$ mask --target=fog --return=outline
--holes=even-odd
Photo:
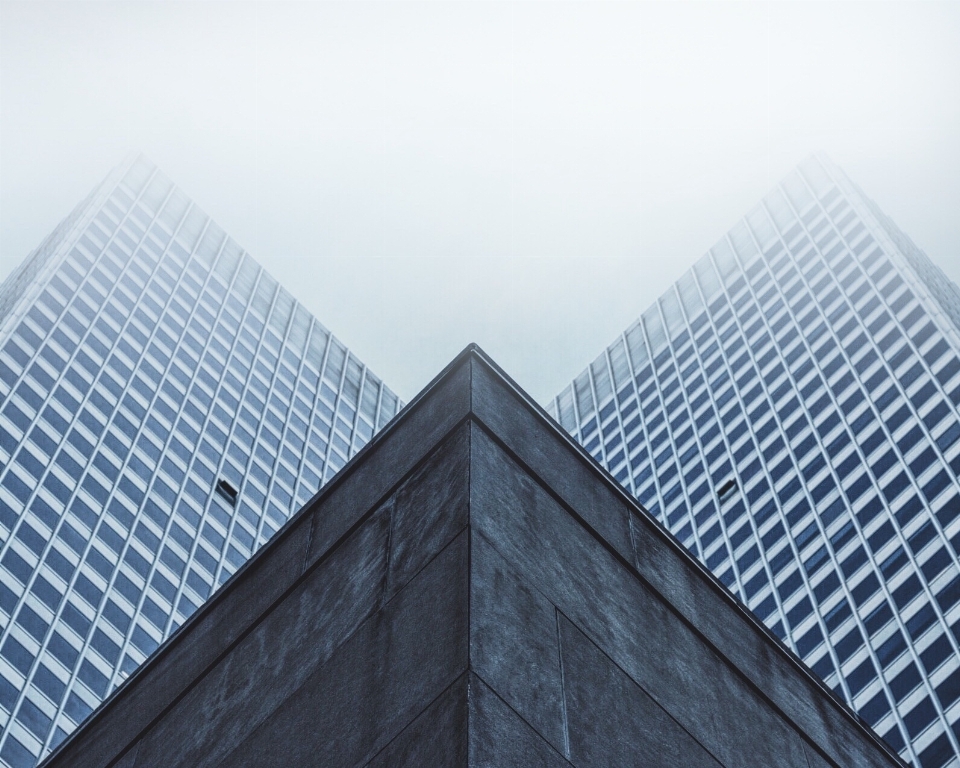
[[[0,278],[4,277],[130,151],[143,151],[401,396],[408,400],[466,344],[475,340],[542,403],[555,394],[794,166],[814,151],[824,151],[957,282],[960,272],[960,3],[760,3],[278,3],[3,3],[0,7]]]

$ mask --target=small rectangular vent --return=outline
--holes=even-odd
[[[718,497],[721,501],[732,493],[737,487],[737,483],[735,479],[728,479],[718,490]]]
[[[237,489],[224,479],[220,479],[216,486],[217,493],[227,501],[231,506],[235,506],[237,501],[238,493]]]

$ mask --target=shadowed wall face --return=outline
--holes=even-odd
[[[201,766],[260,766],[282,760],[285,765],[355,765],[367,762],[467,670],[467,427],[462,427],[419,470],[358,524],[355,529],[307,573],[141,740],[134,765]]]
[[[468,353],[285,529],[126,686],[52,756],[49,766],[286,766],[647,765],[667,768],[776,766],[804,768],[898,765],[897,761],[660,529],[613,486],[482,357]]]

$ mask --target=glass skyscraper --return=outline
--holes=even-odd
[[[789,175],[556,398],[550,409],[561,424],[907,760],[927,768],[960,764],[960,486],[960,290],[837,168],[821,157],[810,159]]]
[[[141,156],[120,166],[50,235],[0,287],[0,738],[0,762],[9,767],[31,766],[71,731],[265,541],[399,409],[397,397],[160,172]]]

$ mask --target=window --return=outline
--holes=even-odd
[[[915,664],[912,661],[907,667],[890,681],[890,687],[895,699],[898,703],[901,701],[921,683],[921,676]]]

